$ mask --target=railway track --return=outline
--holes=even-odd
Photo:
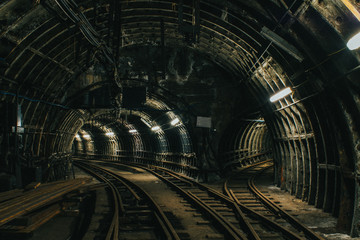
[[[113,240],[124,239],[165,239],[180,240],[180,239],[173,227],[161,209],[148,193],[139,186],[131,182],[112,171],[96,165],[77,161],[75,164],[101,181],[105,182],[109,188],[113,199],[113,215],[106,232],[103,232],[99,239]]]
[[[246,206],[239,201],[235,201],[231,198],[213,189],[171,172],[165,169],[157,168],[153,170],[147,170],[152,172],[175,189],[196,208],[204,214],[208,216],[210,222],[212,222],[224,235],[225,239],[304,239],[304,237],[278,224],[264,214]],[[260,226],[256,230],[253,227],[254,223]],[[261,228],[261,234],[257,233]]]
[[[233,177],[224,183],[224,190],[226,196],[211,188],[178,174],[163,168],[155,167],[151,171],[179,191],[184,196],[199,207],[203,211],[211,212],[211,216],[213,222],[217,222],[218,227],[220,227],[225,234],[226,238],[237,239],[306,239],[323,240],[323,238],[299,222],[292,216],[283,210],[258,190],[254,183],[255,177],[272,167],[272,161],[268,160],[245,168],[240,172],[235,173],[237,177]]]
[[[199,183],[189,178],[161,167],[129,164],[135,168],[141,168],[151,173],[159,178],[184,198],[184,202],[196,210],[199,215],[205,216],[209,225],[213,225],[223,236],[217,236],[216,239],[303,239],[323,240],[323,238],[313,232],[302,224],[297,222],[295,218],[282,211],[277,205],[263,195],[254,185],[254,179],[256,175],[265,171],[271,167],[271,161],[267,161],[245,168],[234,177],[229,178],[224,184],[224,194],[214,189]],[[130,166],[119,163],[106,163],[116,167]]]
[[[230,177],[224,182],[224,193],[237,203],[242,205],[259,213],[271,220],[276,228],[281,227],[289,229],[303,239],[310,239],[323,240],[323,238],[304,225],[295,218],[285,211],[259,190],[254,183],[255,179],[258,175],[266,173],[269,174],[269,169],[271,172],[273,165],[270,160],[258,163],[242,169],[238,171]],[[247,225],[247,233],[251,239],[260,239],[264,232],[258,219],[251,219],[251,225],[246,216],[243,216],[245,224]],[[280,239],[280,235],[278,238],[274,234],[274,239]],[[283,237],[293,237],[287,235]]]

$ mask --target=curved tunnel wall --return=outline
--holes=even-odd
[[[353,145],[348,131],[344,130],[350,126],[354,127],[352,118],[358,115],[357,110],[344,113],[343,110],[355,104],[354,99],[340,100],[334,90],[344,93],[348,92],[349,96],[357,96],[350,94],[347,84],[337,84],[319,90],[319,79],[313,78],[308,79],[303,83],[295,85],[280,68],[270,57],[257,70],[252,80],[256,83],[251,86],[257,93],[261,91],[268,93],[275,93],[284,88],[290,86],[293,90],[294,94],[288,96],[266,106],[264,110],[264,116],[272,136],[274,143],[273,152],[277,184],[294,195],[342,218],[341,227],[347,229],[351,228],[351,219],[357,215],[345,215],[352,211],[356,197],[351,193],[356,191],[355,180],[348,173],[353,172],[356,162],[356,158],[351,159],[352,152],[349,146]],[[309,86],[304,87],[305,83]]]

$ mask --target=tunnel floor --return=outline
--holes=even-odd
[[[183,234],[191,239],[218,239],[216,229],[210,229],[205,220],[198,216],[182,201],[180,197],[172,191],[163,183],[151,174],[139,169],[139,172],[129,172],[117,169],[111,169],[117,171],[130,180],[135,182],[143,187],[150,194],[169,216],[173,215],[179,220],[177,228],[184,228]],[[301,222],[310,227],[316,232],[327,239],[332,240],[338,239],[342,240],[351,239],[360,239],[360,238],[350,238],[349,235],[339,232],[336,228],[337,219],[333,217],[329,213],[325,213],[321,210],[309,205],[277,187],[272,184],[272,176],[267,173],[256,179],[256,186],[266,195],[271,198],[295,217],[301,220]],[[71,227],[71,221],[67,218],[67,226],[61,217],[56,217],[54,220],[49,222],[40,228],[31,239],[48,239],[49,233],[57,233],[57,229],[63,229],[62,235],[58,235],[58,239],[68,239]],[[217,190],[222,190],[223,180],[205,184]],[[76,178],[90,176],[75,167],[75,174]],[[64,234],[66,228],[68,229],[69,234]],[[99,183],[95,179],[92,183]],[[105,201],[96,204],[104,204]]]

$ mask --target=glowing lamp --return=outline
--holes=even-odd
[[[86,134],[82,136],[84,137],[82,138],[90,139],[90,135]]]
[[[154,126],[150,129],[153,131],[158,131],[160,128],[160,126]]]
[[[351,37],[347,43],[347,46],[350,50],[354,50],[360,47],[360,32],[358,33],[352,37]]]
[[[273,102],[275,102],[287,96],[292,93],[292,92],[291,88],[287,87],[288,88],[283,89],[280,91],[276,93],[272,96],[270,97],[270,101]]]
[[[171,125],[174,126],[180,122],[181,121],[177,118],[176,118],[171,121]]]

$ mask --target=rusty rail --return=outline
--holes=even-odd
[[[18,217],[55,202],[60,199],[64,195],[81,187],[92,180],[89,178],[85,178],[81,179],[77,179],[65,181],[55,182],[47,184],[42,185],[35,189],[23,192],[22,194],[10,199],[0,203],[0,226],[5,224]]]
[[[121,196],[117,188],[107,177],[102,175],[102,173],[105,173],[113,178],[123,186],[136,198],[138,202],[144,199],[146,199],[153,209],[154,215],[162,230],[164,234],[164,239],[173,240],[180,240],[179,236],[165,214],[160,207],[146,191],[139,186],[123,177],[113,172],[102,167],[87,163],[81,162],[76,162],[75,164],[80,167],[86,170],[95,176],[107,183],[111,189],[115,197],[114,202],[116,209],[115,209],[111,225],[108,232],[106,239],[118,239],[119,229],[119,217],[118,212],[125,215],[126,214],[126,210],[123,205],[121,200]],[[134,189],[141,192],[142,197],[139,196]]]

